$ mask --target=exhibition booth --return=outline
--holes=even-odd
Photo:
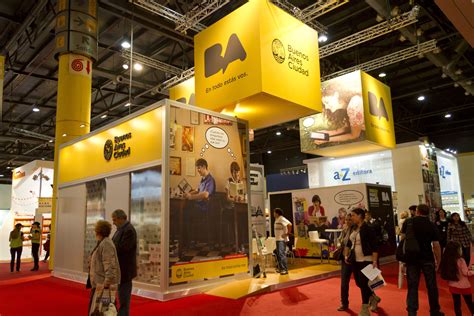
[[[168,100],[164,100],[71,142],[61,146],[59,156],[59,172],[55,267],[53,274],[59,277],[84,282],[87,276],[89,255],[96,244],[94,226],[99,219],[111,220],[111,213],[116,209],[124,209],[138,233],[138,276],[134,281],[134,293],[161,300],[165,300],[198,292],[210,284],[250,275],[251,260],[249,256],[249,189],[248,130],[246,122],[198,108]],[[199,189],[207,188],[210,197],[195,199],[190,197]]]
[[[331,157],[325,157],[306,160],[304,162],[308,167],[309,188],[320,188],[337,185],[363,183],[374,183],[391,186],[394,197],[394,207],[400,212],[415,204],[424,203],[435,209],[442,208],[450,212],[457,212],[464,218],[460,185],[458,165],[456,156],[448,152],[428,146],[421,142],[410,142],[412,143],[399,144],[395,149],[337,158]]]
[[[11,207],[7,210],[0,210],[0,239],[4,241],[0,249],[0,260],[10,260],[9,239],[9,234],[17,223],[23,224],[22,232],[24,233],[25,240],[23,246],[22,258],[31,258],[31,242],[29,239],[30,230],[33,222],[38,221],[41,225],[42,232],[41,243],[45,242],[50,231],[51,223],[51,214],[52,188],[54,172],[53,167],[53,162],[40,160],[36,160],[17,168],[13,169],[12,174]],[[43,249],[40,246],[40,256]]]
[[[292,222],[294,229],[294,246],[295,254],[300,257],[323,257],[329,260],[337,246],[337,238],[342,231],[346,215],[353,209],[358,207],[368,209],[372,214],[373,219],[379,222],[381,228],[384,233],[384,241],[380,247],[379,257],[392,256],[395,252],[396,246],[392,199],[390,186],[361,183],[299,190],[275,192],[269,193],[270,205],[271,209],[278,207],[283,210],[283,216]],[[317,237],[313,237],[314,232],[318,232]]]

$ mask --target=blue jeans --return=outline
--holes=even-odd
[[[350,305],[349,304],[349,286],[351,275],[353,272],[353,266],[345,263],[343,259],[342,261],[341,266],[341,290],[340,288],[341,296],[341,305],[346,306]]]
[[[281,271],[279,272],[288,271],[287,259],[286,254],[286,242],[284,241],[276,241],[276,253],[277,257],[278,269]]]
[[[118,290],[119,306],[118,315],[121,316],[128,316],[129,314],[131,296],[132,288],[132,281],[128,281],[130,282],[124,282],[119,284]]]
[[[430,308],[430,316],[443,315],[440,311],[439,298],[436,277],[435,264],[431,261],[418,261],[420,262],[406,264],[407,282],[408,289],[406,302],[407,304],[407,310],[409,315],[416,315],[419,307],[418,300],[418,289],[421,272],[423,272],[427,289]]]

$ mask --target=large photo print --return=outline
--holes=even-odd
[[[246,132],[245,125],[235,122],[195,112],[194,122],[190,122],[192,117],[189,109],[172,107],[170,122],[175,133],[175,139],[178,143],[170,149],[170,255],[171,283],[174,284],[248,271],[249,232],[248,227],[248,214],[247,162],[244,151]],[[201,121],[201,125],[190,125]]]

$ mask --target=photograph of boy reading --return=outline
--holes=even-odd
[[[207,210],[207,205],[206,201],[210,198],[211,195],[215,193],[216,189],[215,181],[208,169],[208,162],[204,159],[200,158],[195,162],[196,169],[198,173],[201,177],[201,181],[197,190],[192,190],[189,192],[184,194],[184,197],[189,200],[193,200],[197,201],[197,205],[203,210]]]

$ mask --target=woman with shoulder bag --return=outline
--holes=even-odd
[[[348,254],[347,251],[345,257],[346,264],[352,264],[353,271],[357,286],[360,287],[362,299],[362,307],[359,316],[370,316],[369,305],[370,303],[370,310],[376,311],[378,302],[381,300],[370,288],[368,284],[368,279],[362,272],[362,270],[371,263],[376,269],[378,256],[377,249],[377,243],[375,233],[371,227],[364,221],[365,217],[365,210],[358,208],[351,210],[351,217],[354,227],[350,235],[348,244],[351,250]]]
[[[89,273],[90,274],[91,292],[89,306],[89,315],[97,314],[97,311],[99,307],[97,304],[102,296],[105,289],[108,289],[110,294],[111,302],[115,302],[115,293],[120,282],[120,269],[116,249],[113,242],[109,237],[112,227],[110,223],[104,220],[99,220],[96,224],[95,229],[97,244],[91,255]]]
[[[343,256],[341,263],[341,286],[340,290],[341,300],[341,304],[337,310],[340,311],[346,311],[349,307],[349,288],[350,278],[353,271],[351,264],[346,263]],[[347,214],[345,218],[345,224],[343,225],[342,232],[339,238],[339,241],[342,247],[346,248],[347,244],[348,244],[349,238],[353,228],[353,225],[350,214]],[[344,253],[348,254],[348,249]]]

